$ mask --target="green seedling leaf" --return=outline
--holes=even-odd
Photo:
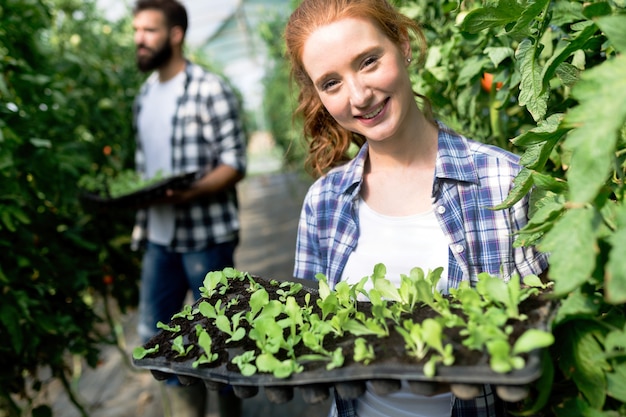
[[[217,300],[217,302],[213,305],[206,301],[202,301],[198,306],[199,313],[206,317],[210,319],[216,319],[217,317],[225,315],[226,308],[221,308],[221,300]]]
[[[381,297],[390,300],[397,302],[403,301],[395,285],[390,282],[386,277],[386,267],[382,264],[375,264],[374,271],[371,277],[373,284],[373,288],[379,291]]]
[[[331,291],[330,286],[329,286],[327,277],[323,274],[319,273],[315,275],[315,277],[318,281],[318,292],[319,296],[322,301],[326,299],[331,293]]]
[[[188,353],[193,347],[193,345],[190,345],[186,347],[184,346],[183,337],[184,336],[180,335],[175,338],[172,341],[171,349],[176,352],[178,353],[178,357],[186,356]]]
[[[367,366],[371,361],[375,359],[375,355],[374,351],[373,346],[369,345],[364,338],[357,338],[354,342],[354,353],[353,357],[356,362],[361,362]]]
[[[526,365],[522,357],[512,355],[509,343],[505,340],[494,340],[487,343],[487,347],[490,357],[490,367],[495,372],[502,373],[506,373],[516,369],[521,369]]]
[[[151,354],[158,353],[159,349],[159,345],[158,344],[153,347],[154,348],[149,348],[147,349],[141,346],[135,347],[132,354],[134,359],[140,360]]]
[[[212,341],[210,336],[204,328],[199,330],[196,326],[196,330],[199,331],[198,344],[204,352],[197,360],[192,363],[192,367],[195,368],[202,364],[206,364],[211,363],[217,360],[219,356],[217,353],[212,353]]]
[[[215,321],[216,326],[217,328],[231,337],[225,340],[225,343],[234,342],[241,340],[245,337],[246,333],[244,328],[240,327],[239,326],[240,319],[244,312],[245,311],[241,311],[232,316],[230,321],[227,316],[223,315],[218,316]]]
[[[280,289],[276,291],[281,301],[287,300],[287,297],[297,295],[303,288],[302,284],[286,281],[280,284]]]
[[[257,373],[257,369],[254,364],[256,357],[255,352],[252,350],[243,353],[239,355],[234,357],[231,361],[232,363],[237,365],[240,371],[243,376],[251,376]]]
[[[199,288],[202,296],[206,298],[210,298],[217,293],[220,286],[227,286],[228,282],[227,275],[222,271],[212,271],[207,273],[203,282],[203,286]]]
[[[194,313],[191,305],[185,305],[181,311],[179,312],[174,314],[171,318],[172,320],[176,318],[183,318],[189,320],[193,320],[194,318]]]
[[[294,360],[292,359],[287,359],[282,361],[278,359],[270,353],[263,353],[257,357],[256,362],[257,369],[261,372],[265,372],[272,373],[274,377],[281,379],[287,378],[294,373],[302,372],[303,367]]]
[[[181,326],[179,325],[170,326],[159,321],[156,326],[157,328],[162,329],[166,331],[172,332],[176,333],[181,331]]]

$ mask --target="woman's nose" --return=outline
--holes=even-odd
[[[362,79],[356,78],[351,79],[349,83],[350,100],[352,105],[359,108],[366,107],[370,104],[370,102],[372,95],[372,91]]]

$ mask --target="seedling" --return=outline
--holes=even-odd
[[[365,365],[368,365],[371,361],[375,359],[375,355],[374,351],[373,346],[369,345],[364,338],[357,338],[354,342],[354,352],[353,359],[357,362],[361,362]]]
[[[520,315],[519,310],[519,304],[532,295],[537,294],[539,290],[536,286],[521,288],[519,275],[514,274],[507,283],[502,280],[485,273],[481,273],[478,277],[478,282],[476,286],[477,292],[487,300],[497,305],[505,308],[508,316],[515,319],[522,320],[526,319],[525,315]],[[524,284],[529,285],[536,285],[542,288],[545,287],[538,277],[528,275],[524,280]]]
[[[244,311],[240,311],[232,316],[230,321],[226,315],[220,315],[216,317],[215,323],[218,329],[230,336],[225,342],[227,343],[231,342],[235,342],[243,339],[246,333],[244,328],[239,326],[240,319]]]
[[[174,314],[171,318],[172,320],[176,318],[183,318],[189,320],[193,320],[194,318],[194,314],[196,313],[193,309],[191,305],[185,305],[181,311],[177,313]]]
[[[277,359],[272,353],[263,353],[257,357],[256,362],[257,369],[261,372],[265,372],[272,373],[274,377],[282,379],[289,377],[294,373],[299,373],[303,371],[303,366],[299,364],[296,360],[289,358],[290,359],[281,360]]]
[[[222,271],[212,271],[207,274],[203,282],[203,286],[199,289],[202,296],[209,299],[219,291],[220,294],[224,294],[228,287],[228,279],[226,274]]]
[[[249,337],[256,342],[257,347],[263,352],[275,354],[279,351],[280,347],[285,344],[283,337],[283,328],[275,321],[273,317],[269,316],[267,317],[260,317],[253,322],[254,327],[249,332]]]
[[[217,360],[219,356],[217,353],[212,353],[212,340],[210,336],[206,330],[201,328],[199,330],[197,325],[195,330],[199,333],[198,338],[198,345],[204,352],[197,360],[192,363],[192,367],[196,369],[199,365],[211,363]]]
[[[217,319],[217,317],[226,315],[226,308],[221,308],[221,300],[219,300],[213,305],[206,301],[202,301],[198,306],[199,313],[208,318],[213,320]]]
[[[181,331],[181,326],[179,325],[170,326],[159,321],[156,326],[157,328],[162,329],[166,331],[176,333]]]
[[[176,352],[177,352],[179,357],[184,356],[186,356],[193,347],[193,345],[190,345],[186,347],[184,346],[183,337],[184,336],[180,335],[176,337],[172,340],[172,342],[171,349]]]
[[[279,300],[285,302],[289,296],[297,295],[303,288],[302,284],[286,281],[279,285],[280,289],[276,291],[279,296]]]
[[[360,312],[355,314],[354,318],[346,321],[343,325],[343,329],[356,336],[373,335],[380,337],[384,337],[389,334],[387,326],[382,322],[373,317],[366,317],[364,313]]]
[[[256,357],[254,350],[250,350],[243,353],[234,357],[231,362],[236,365],[243,376],[252,376],[257,372],[257,368],[254,364]]]
[[[159,345],[158,344],[153,347],[154,348],[149,348],[147,349],[142,346],[135,347],[133,350],[133,358],[139,360],[144,358],[149,355],[156,353],[158,353],[159,349]]]

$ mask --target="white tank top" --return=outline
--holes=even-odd
[[[142,101],[142,105],[138,120],[138,128],[139,136],[145,155],[146,173],[148,178],[152,178],[160,171],[164,177],[171,174],[172,170],[171,163],[172,158],[171,139],[173,126],[172,120],[175,114],[177,103],[177,98],[184,87],[184,71],[182,71],[173,78],[163,83],[157,82],[151,85]],[[148,208],[148,240],[156,244],[169,245],[173,238],[175,225],[174,210],[173,205],[155,205]]]
[[[419,266],[425,273],[438,267],[445,268],[437,287],[442,292],[447,292],[447,277],[449,242],[441,229],[432,209],[424,213],[401,217],[383,215],[374,211],[361,199],[358,204],[359,229],[360,233],[356,248],[350,255],[342,274],[342,280],[351,284],[359,282],[363,277],[372,275],[373,269],[376,264],[381,263],[385,265],[387,272],[386,278],[399,286],[401,274],[408,275],[411,269]]]
[[[363,200],[359,200],[359,207],[358,211],[360,235],[356,249],[350,254],[341,278],[351,284],[359,282],[362,277],[371,275],[376,264],[383,263],[387,271],[386,278],[399,286],[401,273],[407,275],[413,267],[421,267],[425,273],[438,267],[444,267],[441,279],[438,284],[438,289],[443,292],[447,292],[448,241],[438,223],[433,210],[415,215],[398,217],[379,214],[370,208]],[[383,396],[377,395],[368,387],[366,391],[357,401],[357,416],[362,417],[450,417],[452,402],[451,392],[433,396],[425,396],[413,394],[404,380],[400,391]]]

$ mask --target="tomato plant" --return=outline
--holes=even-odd
[[[91,366],[97,366],[100,343],[115,343],[115,334],[96,332],[96,325],[112,319],[106,312],[110,298],[115,298],[122,309],[137,304],[137,260],[128,250],[128,236],[134,213],[85,211],[78,198],[77,180],[91,169],[111,173],[129,165],[134,154],[130,114],[133,94],[141,79],[134,66],[129,22],[110,23],[101,18],[92,2],[42,1],[2,1],[0,12],[0,248],[0,332],[3,342],[0,346],[0,409],[8,415],[47,415],[50,409],[43,400],[35,410],[30,402],[49,381],[58,380],[69,390],[70,357],[82,358]],[[85,414],[77,398],[70,392],[70,399]],[[50,369],[50,377],[43,377],[40,368]]]
[[[526,401],[525,414],[539,412],[543,415],[620,415],[626,412],[626,391],[622,382],[626,374],[626,353],[607,341],[619,339],[625,325],[626,273],[622,261],[625,220],[624,195],[626,120],[626,60],[626,5],[623,1],[583,2],[562,0],[462,2],[399,1],[404,11],[420,22],[426,31],[430,47],[424,68],[414,74],[414,88],[431,99],[440,117],[457,130],[487,143],[494,143],[518,153],[525,168],[518,177],[507,205],[531,190],[533,205],[530,223],[520,232],[516,245],[534,244],[551,255],[549,277],[562,304],[555,318],[553,333],[561,343],[550,348],[554,368],[544,370],[546,376],[536,388],[536,402]],[[485,73],[492,74],[494,81],[503,83],[486,94],[479,94]]]

